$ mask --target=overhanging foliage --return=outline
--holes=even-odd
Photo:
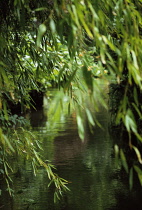
[[[98,101],[106,107],[106,104],[99,83],[95,78],[100,78],[101,81],[110,83],[115,82],[122,91],[115,113],[115,119],[117,124],[123,123],[129,135],[129,147],[135,151],[138,161],[141,165],[140,151],[138,145],[133,145],[132,134],[134,134],[137,142],[142,143],[141,131],[138,126],[138,122],[141,121],[142,103],[140,98],[142,85],[142,43],[141,39],[142,27],[142,19],[141,15],[142,7],[142,2],[131,0],[95,1],[75,0],[47,1],[13,0],[0,1],[0,15],[1,19],[0,32],[0,110],[1,114],[8,122],[8,105],[10,100],[13,104],[21,103],[23,111],[31,105],[30,90],[42,91],[55,83],[60,88],[62,87],[64,92],[69,94],[71,104],[75,104],[77,112],[77,120],[80,137],[83,139],[84,135],[83,119],[81,110],[84,109],[91,125],[94,126],[96,120],[92,115],[85,101],[84,94],[86,95],[88,102],[94,105],[94,109],[98,110]],[[132,169],[129,170],[124,152],[120,149],[120,156],[125,169],[132,177]],[[141,172],[139,166],[134,166],[141,183]],[[1,131],[1,140],[4,134]]]

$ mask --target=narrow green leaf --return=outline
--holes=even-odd
[[[135,68],[138,69],[138,66],[137,57],[134,51],[132,49],[131,52],[134,64]]]
[[[85,110],[90,124],[94,126],[95,126],[95,122],[94,121],[91,113],[89,109],[85,108],[87,109]]]
[[[142,118],[142,114],[138,107],[135,103],[132,103],[133,108],[134,107],[140,118]]]
[[[138,95],[136,87],[134,87],[133,94],[135,102],[137,105],[139,104],[138,99]]]
[[[45,7],[41,7],[34,10],[34,11],[38,12],[39,11],[47,10],[47,8]]]
[[[133,146],[132,147],[134,150],[137,156],[138,160],[140,163],[141,165],[142,163],[142,161],[141,154],[138,149],[137,147]]]
[[[38,32],[36,43],[37,43],[37,47],[40,47],[40,43],[45,32],[46,32],[46,28],[45,24],[41,24],[39,27]]]
[[[142,186],[142,171],[138,166],[134,165],[134,168],[137,173],[141,186]]]
[[[81,10],[78,12],[78,16],[83,26],[86,31],[87,35],[91,38],[93,38],[93,36],[87,24],[86,23],[86,22],[85,18]]]
[[[131,110],[129,108],[126,113],[125,120],[125,125],[127,129],[128,133],[129,132],[132,130],[135,134],[137,131],[137,127],[134,116]]]
[[[11,144],[10,140],[8,139],[6,135],[4,135],[4,133],[2,138],[6,141],[5,142],[8,146],[11,151],[14,152],[15,152],[15,151],[12,145]]]
[[[115,144],[114,149],[115,153],[115,157],[118,158],[119,153],[119,149],[118,145]]]
[[[71,83],[73,80],[76,74],[77,70],[77,67],[68,78],[68,80],[65,85],[64,88],[65,90],[69,88]]]
[[[122,163],[123,166],[126,172],[128,173],[128,166],[125,155],[122,149],[120,149],[120,155]]]
[[[88,86],[89,90],[93,91],[93,80],[91,71],[88,71],[88,69],[86,65],[85,64],[82,68],[83,73],[83,77],[87,86]]]
[[[77,116],[77,122],[78,128],[79,136],[81,139],[82,141],[84,138],[84,132],[85,134],[84,129],[83,122],[82,118],[78,115]]]
[[[48,187],[50,187],[54,180],[53,179],[49,182]]]
[[[52,33],[55,33],[56,31],[56,27],[55,23],[53,19],[51,19],[50,22],[50,26]]]

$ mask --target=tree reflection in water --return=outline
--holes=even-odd
[[[127,178],[125,178],[125,174],[115,167],[115,162],[113,156],[113,143],[108,131],[108,124],[109,120],[108,113],[102,107],[99,113],[97,113],[97,118],[103,126],[103,129],[96,126],[92,134],[88,130],[85,137],[85,141],[83,143],[79,138],[76,123],[73,116],[72,116],[61,123],[65,125],[60,126],[62,129],[52,133],[46,132],[46,118],[35,121],[34,115],[38,116],[38,112],[32,112],[32,119],[34,120],[33,129],[38,135],[38,137],[42,140],[44,149],[43,154],[45,159],[48,159],[55,164],[58,174],[69,181],[69,186],[71,191],[64,195],[61,201],[55,204],[53,200],[53,188],[48,188],[48,183],[47,176],[44,170],[40,169],[37,177],[34,176],[31,169],[31,165],[25,160],[21,162],[23,170],[22,169],[21,177],[14,177],[14,183],[15,197],[7,202],[8,195],[5,196],[1,206],[3,210],[23,210],[27,209],[46,210],[64,210],[62,209],[71,210],[96,210],[131,209],[140,209],[139,204],[140,200],[137,193],[137,189],[130,192]],[[41,113],[39,110],[39,116]]]

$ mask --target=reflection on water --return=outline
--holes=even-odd
[[[54,189],[47,187],[48,183],[46,172],[42,169],[40,169],[37,178],[33,175],[30,164],[25,161],[23,170],[20,176],[14,178],[14,183],[15,197],[8,200],[8,196],[4,197],[0,208],[6,210],[24,210],[28,209],[35,210],[122,210],[141,210],[140,200],[142,190],[137,193],[138,188],[131,192],[129,191],[128,180],[122,172],[115,168],[115,162],[112,155],[113,151],[112,141],[108,132],[108,113],[104,110],[102,108],[97,117],[103,126],[103,129],[96,127],[92,135],[89,131],[86,134],[85,141],[83,142],[79,139],[75,120],[73,116],[62,122],[64,124],[65,130],[62,129],[58,131],[58,134],[46,132],[46,122],[47,120],[42,111],[33,112],[31,116],[33,130],[37,132],[40,139],[42,139],[44,151],[43,154],[45,159],[49,159],[56,165],[58,174],[62,177],[70,181],[69,188],[70,186],[71,191],[67,193],[59,203],[54,204],[53,199],[53,195]]]

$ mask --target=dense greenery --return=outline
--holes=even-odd
[[[37,151],[40,146],[38,142],[33,139],[32,134],[27,132],[28,137],[20,139],[18,131],[13,131],[13,127],[19,122],[25,123],[24,119],[20,119],[12,114],[18,109],[23,113],[32,106],[35,106],[30,93],[36,90],[36,94],[45,92],[50,87],[58,87],[62,93],[55,98],[56,104],[55,109],[49,111],[61,110],[64,95],[68,95],[68,110],[70,113],[70,107],[74,107],[77,113],[76,117],[78,126],[79,136],[83,140],[85,132],[83,118],[85,113],[92,128],[98,120],[91,113],[90,107],[97,111],[100,103],[107,108],[107,104],[104,98],[105,94],[100,84],[106,84],[113,83],[112,97],[114,97],[111,105],[113,116],[113,122],[127,130],[129,142],[124,142],[129,151],[134,151],[134,161],[127,163],[127,155],[124,148],[120,148],[115,144],[116,155],[120,156],[124,167],[130,178],[130,185],[132,188],[133,180],[133,169],[137,174],[142,185],[142,172],[139,166],[142,162],[140,150],[142,140],[140,127],[142,115],[141,93],[142,83],[142,75],[141,71],[142,63],[142,43],[141,39],[142,23],[141,13],[142,9],[142,2],[133,0],[110,0],[106,1],[64,0],[58,1],[46,0],[35,1],[25,0],[6,0],[0,2],[0,16],[1,20],[0,29],[0,119],[1,126],[0,131],[0,138],[1,156],[0,160],[2,168],[0,172],[5,178],[9,187],[9,169],[11,168],[8,162],[9,155],[24,155],[32,161],[34,170],[36,165],[41,165],[45,167],[49,177],[55,184],[60,193],[62,193],[62,186],[65,190],[67,182],[61,179],[50,170],[53,166],[44,162],[40,157]],[[20,136],[23,131],[19,130]]]

